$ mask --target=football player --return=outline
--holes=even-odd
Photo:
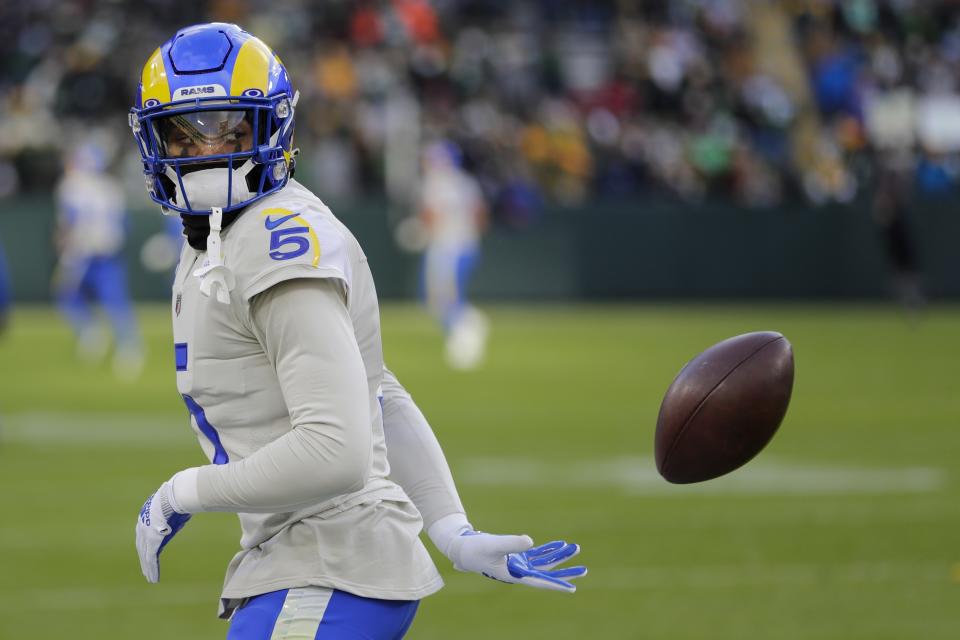
[[[498,536],[475,531],[467,520],[443,454],[422,414],[383,362],[377,297],[367,260],[355,238],[315,195],[292,179],[295,160],[293,137],[297,98],[281,60],[263,42],[232,24],[215,23],[184,28],[155,51],[145,65],[130,123],[141,152],[148,191],[165,212],[181,215],[186,237],[173,285],[172,308],[177,385],[191,417],[191,425],[211,463],[174,473],[143,505],[135,528],[142,573],[151,583],[160,579],[159,553],[194,514],[206,511],[238,512],[242,531],[241,548],[228,567],[221,599],[221,616],[231,618],[228,639],[403,637],[421,599],[441,588],[442,581],[418,536],[425,523],[432,541],[458,568],[504,581],[573,592],[571,580],[587,572],[583,567],[552,568],[578,553],[577,545],[557,542],[535,547],[527,536]]]
[[[423,174],[420,217],[426,230],[428,242],[423,261],[423,282],[428,309],[443,328],[446,336],[445,355],[448,364],[454,369],[473,369],[481,364],[485,350],[489,324],[484,314],[467,302],[466,286],[479,258],[480,236],[487,223],[487,208],[479,184],[462,166],[462,154],[458,146],[446,139],[427,145],[423,155]]]
[[[136,378],[143,368],[143,352],[127,284],[126,266],[121,252],[125,240],[126,214],[124,196],[118,181],[106,172],[107,156],[101,145],[88,139],[75,147],[68,156],[65,173],[56,189],[58,212],[55,242],[59,255],[59,262],[54,275],[54,292],[60,309],[70,324],[78,340],[78,353],[82,359],[95,362],[105,355],[109,346],[107,334],[99,324],[94,314],[93,304],[99,304],[105,312],[112,328],[116,345],[113,364],[115,373],[122,378]]]

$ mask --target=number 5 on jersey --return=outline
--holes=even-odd
[[[295,227],[274,230],[271,234],[270,239],[270,250],[269,255],[274,260],[288,260],[302,255],[308,251],[310,247],[310,243],[309,238],[304,235],[309,233],[308,227]]]
[[[279,228],[282,223],[294,218],[300,218],[300,221],[306,222],[297,214],[284,209],[270,209],[264,212],[265,218],[264,224],[266,229],[271,232],[269,256],[274,260],[289,260],[302,255],[310,249],[313,235],[311,228],[306,226]]]

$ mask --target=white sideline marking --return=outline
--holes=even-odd
[[[1,591],[0,612],[9,614],[32,610],[48,611],[52,610],[65,611],[100,609],[110,609],[127,606],[142,606],[148,603],[152,606],[158,604],[170,606],[192,605],[205,602],[210,604],[212,611],[219,595],[219,585],[212,585],[208,588],[203,588],[192,585],[181,585],[175,588],[142,590],[129,585],[125,587],[110,588],[82,587],[18,589],[14,591]]]
[[[880,468],[800,464],[778,461],[755,461],[729,475],[707,482],[688,485],[672,485],[659,476],[652,457],[621,457],[560,464],[525,458],[498,458],[473,458],[453,465],[458,482],[488,486],[508,486],[588,488],[614,488],[633,495],[669,495],[673,496],[714,494],[777,495],[791,494],[802,495],[915,493],[933,492],[942,489],[948,480],[944,469],[926,467]]]
[[[158,416],[154,414],[143,415],[101,414],[73,414],[33,412],[0,417],[0,445],[4,442],[70,447],[83,446],[129,446],[133,445],[170,446],[197,446],[190,427],[188,414],[185,409],[182,415]]]
[[[831,585],[840,585],[946,583],[950,582],[950,568],[948,563],[905,563],[875,562],[877,563],[811,564],[729,565],[637,567],[589,567],[590,573],[575,582],[586,591],[660,591],[667,588],[700,589],[707,590],[746,587],[805,587]],[[459,574],[448,577],[444,592],[454,596],[471,595],[498,588],[495,582],[472,580]]]
[[[950,568],[948,563],[878,563],[737,565],[637,567],[591,567],[590,573],[576,583],[586,592],[607,591],[660,591],[666,588],[711,590],[744,587],[808,587],[831,585],[851,586],[877,584],[950,583]],[[54,588],[37,588],[0,590],[0,614],[21,614],[25,611],[56,611],[103,610],[129,606],[165,607],[207,605],[212,609],[219,595],[219,585],[199,586],[192,584],[171,585],[160,589],[138,585],[112,588],[80,587]],[[443,593],[452,596],[472,596],[506,587],[477,575],[456,573],[448,575]]]
[[[671,485],[660,477],[651,458],[625,456],[568,463],[555,463],[533,458],[511,457],[469,458],[452,464],[458,483],[486,486],[514,486],[618,489],[631,495],[668,495],[672,496],[725,494],[744,495],[816,495],[926,493],[942,489],[949,479],[946,470],[930,467],[893,467],[881,468],[808,464],[765,459],[754,461],[729,475],[708,482],[691,485]],[[132,446],[196,447],[185,410],[183,414],[159,415],[75,414],[32,412],[0,417],[0,442],[39,444],[49,447]]]

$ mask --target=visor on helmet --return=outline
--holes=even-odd
[[[249,110],[235,110],[197,111],[156,118],[153,123],[158,149],[162,158],[197,158],[249,151],[253,149],[255,142],[254,137],[253,112]]]

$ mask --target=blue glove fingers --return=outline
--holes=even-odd
[[[531,565],[540,569],[547,569],[561,563],[578,554],[580,550],[579,545],[565,543],[563,547],[546,554],[529,558]]]
[[[541,572],[547,574],[555,578],[568,579],[575,579],[587,574],[587,568],[583,566],[576,566],[567,568]]]
[[[552,541],[542,545],[533,547],[524,552],[529,557],[538,556],[550,553],[562,548],[568,544],[564,541],[558,540],[556,541]]]
[[[515,578],[521,578],[530,575],[535,571],[530,564],[527,558],[521,553],[511,553],[506,556],[508,573]]]
[[[510,554],[507,558],[507,565],[508,571],[512,577],[520,580],[529,579],[533,582],[540,582],[557,587],[565,591],[575,591],[576,587],[571,583],[559,578],[553,576],[548,573],[531,569],[527,563],[517,556],[519,554]]]

